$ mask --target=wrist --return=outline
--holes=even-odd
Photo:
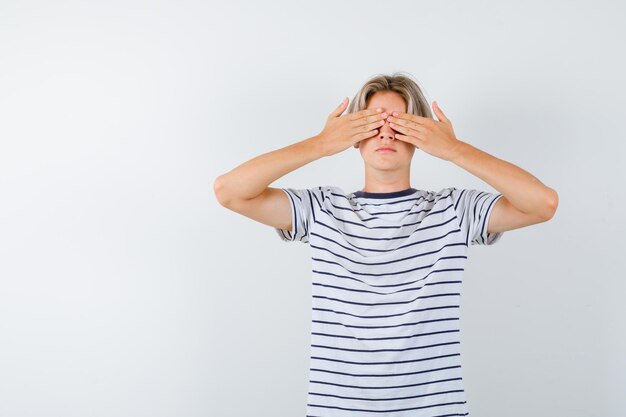
[[[461,159],[466,155],[466,153],[470,151],[472,147],[470,144],[463,141],[457,139],[457,143],[452,152],[452,155],[449,161],[456,164]]]
[[[319,134],[305,140],[306,144],[307,142],[308,151],[313,157],[315,159],[319,159],[327,155],[327,151],[325,147],[325,141],[321,134]]]

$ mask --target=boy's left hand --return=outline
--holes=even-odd
[[[438,120],[407,113],[398,112],[394,112],[387,119],[392,129],[396,131],[395,138],[412,144],[418,148],[432,155],[440,158],[444,160],[449,161],[456,157],[464,143],[456,138],[450,121],[444,114],[435,101],[433,101],[433,110]]]

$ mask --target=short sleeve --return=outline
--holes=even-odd
[[[504,232],[491,233],[487,233],[487,227],[489,223],[490,216],[497,200],[503,196],[499,193],[491,193],[483,191],[471,189],[462,189],[452,188],[451,195],[457,217],[459,220],[460,228],[465,238],[466,244],[477,245],[490,245],[496,243],[502,236]]]
[[[292,231],[285,230],[278,228],[275,229],[281,239],[288,242],[293,241],[300,241],[304,243],[309,243],[309,234],[311,226],[315,219],[314,208],[314,204],[318,204],[316,201],[320,188],[318,187],[311,189],[280,188],[287,195],[291,208]]]

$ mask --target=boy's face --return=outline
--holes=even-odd
[[[371,165],[380,169],[392,169],[399,166],[410,165],[411,160],[415,151],[415,146],[407,142],[395,138],[396,131],[393,130],[386,121],[384,125],[380,127],[377,135],[361,141],[356,144],[364,160]],[[389,116],[394,111],[406,113],[406,104],[403,99],[398,93],[391,91],[380,91],[371,96],[368,101],[367,109],[373,109],[382,108]],[[384,146],[392,148],[396,152],[384,152],[378,149]]]

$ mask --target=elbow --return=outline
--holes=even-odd
[[[550,198],[549,196],[546,212],[546,217],[545,215],[546,220],[549,220],[553,218],[556,212],[558,206],[559,200],[558,194],[555,190],[550,188]]]
[[[216,198],[220,205],[227,207],[228,201],[226,198],[225,193],[225,186],[224,182],[223,175],[222,176],[218,176],[215,180],[213,184],[213,191]]]

